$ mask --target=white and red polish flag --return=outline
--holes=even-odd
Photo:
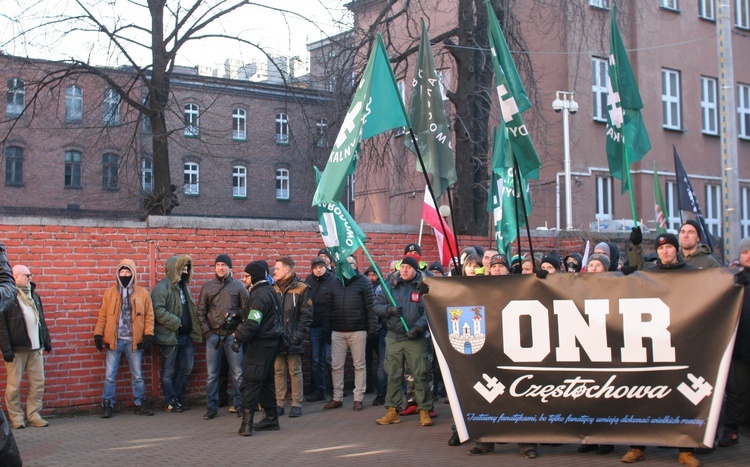
[[[454,255],[458,254],[456,240],[454,235],[443,218],[441,223],[441,217],[430,195],[426,186],[423,206],[422,219],[432,228],[437,241],[440,258],[440,263],[444,266],[449,266],[451,259],[451,247]]]

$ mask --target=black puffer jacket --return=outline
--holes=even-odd
[[[334,296],[332,312],[324,325],[324,333],[328,334],[332,331],[343,332],[365,331],[372,334],[377,332],[377,323],[373,307],[374,301],[374,295],[371,283],[363,274],[359,273],[344,283],[337,279],[333,280],[333,292]]]
[[[276,340],[283,334],[283,328],[281,322],[280,311],[278,308],[278,298],[272,286],[265,280],[252,285],[250,289],[250,311],[243,321],[240,323],[235,332],[236,339],[240,342],[244,342],[262,340]],[[260,317],[260,322],[257,318]]]
[[[3,353],[32,350],[26,324],[21,307],[17,299],[12,301],[10,305],[0,317],[0,349]],[[31,293],[39,314],[39,332],[40,344],[42,348],[51,349],[51,340],[45,320],[41,300],[35,290],[36,286],[32,281],[31,286]]]
[[[17,291],[11,269],[8,263],[4,245],[0,241],[0,313],[4,312],[7,307],[16,300]]]
[[[333,303],[333,281],[338,280],[330,271],[326,271],[322,276],[318,277],[313,274],[308,275],[304,281],[309,288],[311,297],[313,302],[313,316],[310,328],[318,328],[324,326],[325,316],[331,314]]]

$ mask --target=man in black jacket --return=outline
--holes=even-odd
[[[312,389],[312,393],[305,398],[309,402],[315,402],[325,399],[326,387],[326,369],[330,372],[331,346],[330,333],[325,334],[323,328],[325,316],[331,313],[333,302],[333,282],[335,278],[328,268],[325,260],[318,255],[311,262],[312,273],[304,279],[309,289],[313,304],[313,316],[310,328],[310,338]]]
[[[331,347],[333,399],[323,408],[328,410],[343,406],[344,365],[348,348],[351,352],[355,373],[355,382],[353,410],[360,411],[364,409],[363,402],[366,385],[366,374],[365,347],[368,334],[376,334],[376,317],[373,309],[374,295],[370,281],[358,271],[353,278],[344,281],[344,283],[337,279],[333,281],[334,286],[333,291],[334,295],[333,308],[324,326],[325,332],[331,332]],[[351,266],[356,270],[356,262]]]
[[[45,427],[50,424],[39,415],[42,405],[45,380],[43,350],[48,352],[52,349],[50,336],[45,322],[41,299],[35,290],[36,286],[31,280],[32,275],[26,265],[17,264],[12,269],[17,291],[16,299],[10,303],[0,319],[0,346],[5,362],[7,374],[5,398],[8,411],[13,427],[17,429],[25,427],[20,388],[23,376],[28,378],[29,391],[26,403],[27,422],[30,426]]]
[[[231,349],[239,353],[241,343],[248,343],[244,353],[241,391],[242,389],[242,423],[238,433],[243,436],[251,436],[253,428],[260,431],[279,430],[274,381],[274,360],[278,351],[280,337],[283,332],[276,294],[273,288],[266,279],[268,272],[262,263],[255,261],[247,265],[245,272],[250,278],[251,285],[249,289],[249,311],[234,333],[235,342]],[[266,415],[257,425],[253,426],[253,417],[259,403]]]

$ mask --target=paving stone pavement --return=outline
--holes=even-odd
[[[308,403],[303,406],[303,416],[299,418],[280,417],[281,431],[254,433],[251,438],[237,435],[240,419],[223,407],[216,419],[203,421],[204,405],[182,413],[169,413],[160,408],[152,417],[134,415],[130,407],[109,419],[102,419],[96,414],[73,417],[49,418],[50,426],[45,428],[30,427],[14,431],[25,466],[68,466],[91,465],[133,466],[212,466],[262,465],[305,466],[331,464],[338,465],[415,465],[470,466],[496,465],[511,466],[623,466],[619,459],[628,448],[619,445],[612,454],[576,454],[576,445],[539,446],[539,458],[532,460],[521,458],[514,444],[497,444],[495,453],[482,456],[468,456],[472,442],[456,447],[446,445],[451,433],[450,407],[441,400],[434,405],[438,413],[433,427],[421,427],[418,415],[404,416],[399,425],[377,426],[374,421],[385,413],[385,408],[371,406],[373,394],[365,397],[365,411],[353,412],[351,396],[344,398],[344,408],[323,411],[324,402]],[[717,448],[714,453],[699,456],[705,466],[733,466],[750,465],[750,440],[747,432],[742,432],[739,445],[729,448]],[[646,450],[647,461],[637,465],[644,467],[677,466],[677,450],[651,447]]]

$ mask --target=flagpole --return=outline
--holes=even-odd
[[[452,191],[450,186],[446,190],[451,216],[451,222],[456,246],[458,249],[458,232],[456,229],[454,211],[451,193]],[[451,259],[453,260],[455,269],[458,273],[458,275],[462,275],[461,268],[455,267],[455,259]]]
[[[418,240],[417,244],[421,246],[422,236],[423,232],[424,220],[423,218],[420,223],[420,227]]]
[[[529,244],[529,248],[532,261],[532,265],[535,272],[536,268],[534,260],[534,255],[533,246],[528,218],[527,211],[525,203],[525,199],[522,192],[522,196],[520,197],[522,205],[522,209],[524,216],[524,221],[526,226],[527,236]],[[520,172],[517,160],[514,154],[514,190],[517,190],[516,186],[520,184]],[[517,236],[520,238],[520,235]],[[519,243],[520,246],[520,240]]]
[[[408,128],[417,158],[420,164],[421,170],[424,175],[430,196],[437,210],[438,205],[433,188],[428,176],[428,172],[425,165],[415,136],[410,125]],[[456,270],[460,269],[456,262],[456,252],[454,252],[450,241],[448,241],[448,248],[451,255],[451,259]],[[438,215],[443,233],[443,235],[446,235],[446,226],[445,221],[442,216]]]
[[[356,237],[357,242],[362,249],[369,261],[375,271],[382,286],[382,288],[386,293],[392,306],[396,307],[397,305],[379,270],[379,268],[369,253],[367,249],[360,239]],[[408,333],[409,329],[402,315],[400,319],[404,328]]]
[[[628,162],[628,149],[626,144],[624,152],[625,168],[627,183],[631,207],[631,213],[633,218],[634,224],[634,228],[639,226],[637,215],[636,207],[634,198],[632,181],[629,163]]]

